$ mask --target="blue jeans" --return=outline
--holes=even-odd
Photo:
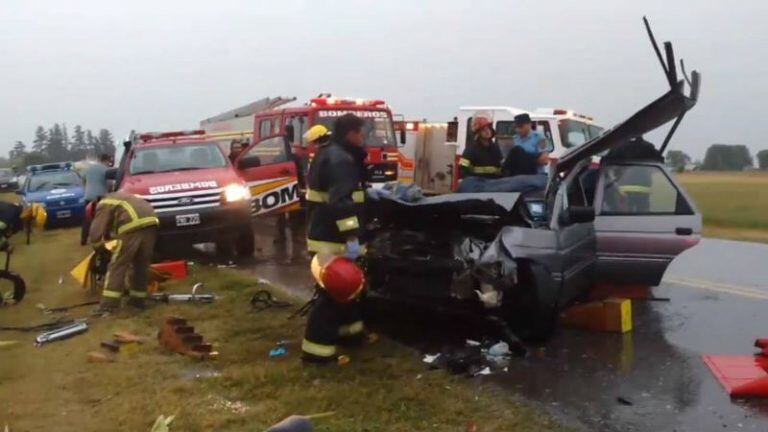
[[[548,178],[546,174],[534,174],[532,175],[520,175],[495,179],[491,179],[476,177],[469,177],[462,180],[456,192],[462,193],[483,192],[530,192],[545,189]]]

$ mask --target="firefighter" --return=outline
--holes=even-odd
[[[305,141],[310,144],[315,144],[318,148],[323,147],[330,142],[331,134],[329,130],[325,126],[321,125],[315,125],[310,128],[303,136]]]
[[[126,278],[132,268],[128,305],[134,307],[144,309],[150,268],[159,222],[151,205],[146,201],[132,194],[118,191],[107,195],[98,202],[89,233],[89,242],[97,249],[104,248],[105,240],[114,239],[118,241],[117,245],[112,251],[112,257],[108,267],[100,306],[97,312],[108,312],[120,306],[120,301],[126,290]]]
[[[472,126],[474,134],[474,140],[466,146],[459,162],[462,181],[458,188],[458,192],[476,192],[482,190],[483,179],[494,179],[500,176],[503,156],[499,147],[494,138],[495,134],[490,120],[486,117],[478,116],[473,119]]]
[[[359,257],[363,249],[360,240],[363,223],[362,218],[365,193],[365,157],[363,127],[365,121],[352,114],[345,114],[337,119],[330,142],[317,153],[310,166],[306,198],[309,208],[308,249],[311,254],[342,256],[353,261]],[[302,346],[302,357],[305,361],[322,363],[336,360],[336,345],[340,342],[361,343],[365,334],[359,301],[339,302],[318,283],[318,296],[310,312]]]
[[[240,139],[233,139],[230,143],[230,152],[228,157],[233,164],[239,155],[244,151],[246,146],[244,142]]]

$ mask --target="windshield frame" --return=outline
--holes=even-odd
[[[167,145],[155,145],[143,147],[142,146],[136,147],[132,152],[128,164],[127,171],[130,176],[137,175],[166,173],[178,171],[189,171],[205,169],[209,169],[226,168],[229,164],[229,160],[222,149],[220,143],[221,140],[206,141],[187,143],[170,143]],[[217,150],[211,153],[220,156],[219,164],[212,160],[210,166],[186,166],[182,165],[154,171],[140,170],[134,170],[136,160],[139,154],[143,152],[153,151],[160,152],[183,148],[187,147],[210,148],[214,148]],[[158,158],[161,163],[164,159],[162,154],[158,154]],[[186,162],[192,162],[188,158]]]
[[[364,146],[368,148],[398,147],[397,135],[394,129],[394,122],[390,111],[384,108],[370,109],[359,107],[352,108],[348,107],[340,108],[324,107],[313,111],[311,118],[311,125],[322,125],[332,131],[333,129],[333,121],[342,115],[351,113],[356,115],[365,121],[364,131],[365,137],[365,142]],[[387,123],[384,127],[388,138],[378,138],[372,135],[375,128],[371,127],[379,119],[383,119]],[[321,113],[330,112],[338,113],[335,115],[322,115]]]
[[[64,170],[60,171],[56,171],[44,172],[38,173],[29,177],[26,187],[26,191],[31,193],[40,192],[48,192],[57,189],[63,189],[75,187],[82,187],[83,183],[82,177],[79,176],[76,172],[69,170]],[[74,180],[77,179],[77,182],[65,184],[42,181],[40,180],[49,177],[62,176],[60,175],[66,175]],[[43,189],[42,190],[41,186],[47,183],[51,186]],[[38,181],[37,187],[33,188],[33,184],[37,181]]]

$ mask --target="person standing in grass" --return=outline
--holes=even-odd
[[[111,164],[111,156],[107,154],[102,154],[99,158],[99,162],[91,164],[85,169],[83,177],[85,184],[84,198],[86,207],[91,203],[98,200],[108,193],[106,174]],[[81,237],[80,241],[83,246],[87,243],[91,222],[87,216],[83,218],[81,233]]]

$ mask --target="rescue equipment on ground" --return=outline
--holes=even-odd
[[[183,280],[187,278],[188,274],[188,269],[187,262],[183,260],[178,260],[176,261],[168,261],[152,264],[151,267],[152,269],[169,274],[171,280]]]
[[[318,254],[312,259],[311,266],[311,270],[312,274],[319,286],[326,290],[330,297],[336,301],[342,303],[347,303],[358,297],[362,291],[365,283],[364,275],[361,269],[352,261],[346,258],[334,255]]]
[[[194,358],[199,360],[214,359],[218,356],[218,352],[214,351],[212,344],[203,342],[203,336],[195,332],[195,328],[189,325],[185,319],[178,317],[166,317],[166,318],[158,334],[158,340],[160,345],[171,351]]]
[[[716,378],[732,398],[768,398],[768,339],[757,339],[754,345],[761,350],[759,354],[748,356],[703,355],[702,359]]]
[[[620,298],[610,298],[603,301],[598,301],[575,305],[565,310],[561,315],[560,320],[563,325],[578,328],[595,331],[602,331],[620,333],[626,333],[632,331],[632,309],[631,300]]]
[[[84,333],[88,330],[88,324],[84,321],[81,321],[45,332],[37,336],[35,340],[35,346],[41,346],[45,344],[65,339]]]
[[[153,300],[168,303],[212,303],[216,300],[216,296],[212,294],[201,294],[197,292],[203,288],[203,283],[197,283],[192,288],[191,294],[179,294],[157,293],[151,295],[150,298]]]

